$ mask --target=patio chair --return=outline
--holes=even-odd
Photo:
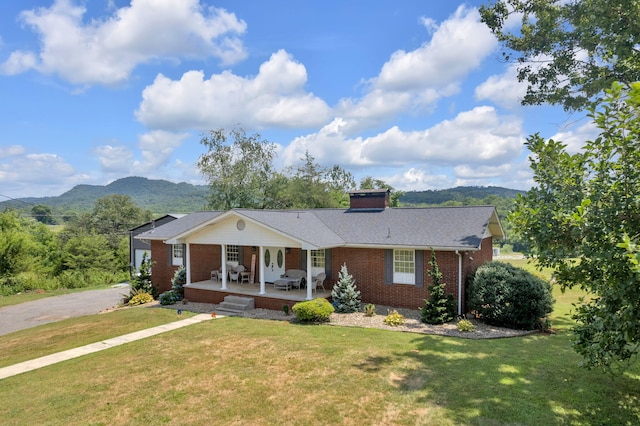
[[[240,271],[236,269],[238,269],[238,267],[235,267],[230,270],[229,271],[229,277],[230,281],[235,281],[238,283],[240,283],[239,279],[240,273]]]
[[[326,290],[324,286],[324,282],[326,278],[326,274],[324,273],[319,273],[312,281],[312,287],[313,291],[317,291],[317,287],[322,287],[323,291],[327,291]]]
[[[249,283],[249,273],[246,269],[246,267],[242,265],[237,265],[234,269],[239,275],[239,283],[241,283],[245,282]]]

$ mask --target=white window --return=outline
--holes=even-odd
[[[173,259],[172,264],[175,266],[183,266],[184,264],[184,245],[180,244],[176,244],[172,245],[172,257]]]
[[[393,282],[401,284],[415,284],[415,250],[394,250],[394,271]]]
[[[237,265],[239,264],[239,246],[235,245],[227,245],[226,253],[227,257],[227,262],[230,263]]]
[[[311,263],[313,268],[321,268],[323,271],[325,267],[325,252],[324,248],[319,250],[312,250],[311,253]]]

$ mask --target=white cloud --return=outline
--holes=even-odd
[[[0,161],[0,184],[3,194],[16,198],[36,196],[40,198],[44,194],[60,194],[73,185],[81,183],[86,179],[86,175],[77,173],[73,166],[68,163],[61,157],[55,154],[47,153],[26,153],[25,148],[14,146],[5,151],[7,161]]]
[[[103,172],[110,173],[128,173],[131,169],[131,165],[133,158],[133,154],[129,148],[124,146],[119,146],[115,147],[110,145],[105,145],[96,148],[94,151],[98,158]]]
[[[442,189],[451,187],[454,181],[448,176],[446,174],[436,173],[431,174],[422,169],[416,168],[410,168],[400,173],[393,175],[378,177],[382,180],[398,190],[405,191],[420,191],[428,189]]]
[[[325,164],[338,161],[347,166],[404,166],[418,162],[430,163],[438,166],[462,164],[473,164],[498,165],[512,160],[521,154],[523,147],[521,123],[518,119],[499,117],[494,108],[485,106],[476,108],[459,114],[452,120],[445,120],[426,130],[406,132],[395,126],[382,133],[366,138],[348,138],[343,131],[349,124],[343,119],[337,119],[321,129],[318,133],[296,138],[284,150],[283,155],[285,164],[291,164],[307,151],[321,163]],[[336,159],[335,152],[341,152],[340,158]]]
[[[23,146],[17,145],[11,145],[9,146],[0,146],[0,159],[3,158],[16,156],[25,153],[25,149]]]
[[[246,129],[273,127],[289,128],[318,126],[326,122],[330,114],[330,109],[321,99],[303,90],[308,77],[304,65],[297,62],[283,49],[272,55],[269,60],[261,65],[258,75],[252,78],[244,78],[227,71],[212,76],[205,81],[203,71],[190,71],[184,74],[180,80],[172,80],[160,74],[156,78],[152,85],[146,87],[143,92],[143,99],[136,113],[137,119],[149,128],[172,130],[194,128],[202,130],[240,125]]]
[[[10,75],[33,69],[46,74],[55,74],[74,84],[84,85],[99,84],[112,85],[126,81],[136,66],[154,59],[202,58],[217,57],[224,64],[230,64],[246,58],[246,52],[238,36],[246,31],[246,24],[223,9],[202,6],[198,0],[132,0],[130,6],[117,9],[109,19],[83,22],[86,8],[75,4],[73,0],[56,0],[50,8],[42,7],[20,13],[22,21],[40,35],[42,47],[39,53],[14,51],[0,67],[0,71]]]
[[[497,47],[497,41],[486,26],[479,22],[479,15],[476,9],[460,6],[450,18],[438,25],[431,19],[422,17],[422,22],[428,32],[433,35],[430,40],[415,50],[407,52],[403,50],[395,51],[389,60],[383,65],[379,75],[368,82],[367,93],[360,99],[347,98],[340,101],[336,115],[350,119],[350,131],[356,131],[382,119],[387,119],[398,113],[411,109],[431,108],[442,96],[450,96],[459,92],[462,79],[470,72],[478,67],[483,59]]]
[[[127,146],[120,146],[104,145],[96,148],[94,152],[97,156],[100,163],[102,172],[109,174],[125,175],[129,174],[138,175],[153,172],[160,172],[168,163],[176,148],[180,147],[189,134],[185,133],[178,134],[159,130],[155,130],[140,136],[138,142],[138,146],[142,157],[141,161],[134,158],[134,152]]]
[[[156,130],[140,136],[138,145],[142,153],[143,161],[138,161],[134,162],[134,168],[145,172],[154,171],[167,165],[175,149],[180,147],[189,134],[185,133],[174,133],[158,130]]]
[[[527,83],[518,81],[517,72],[518,65],[512,63],[502,75],[492,75],[475,89],[475,98],[480,101],[489,100],[506,109],[514,109],[520,106],[521,101],[525,96],[527,89]]]
[[[601,131],[593,121],[592,121],[580,126],[573,130],[568,130],[554,134],[551,139],[562,142],[567,145],[566,149],[569,153],[574,154],[582,151],[586,142],[594,140],[597,138]]]
[[[460,6],[453,15],[438,27],[430,41],[414,51],[406,52],[401,50],[394,53],[389,61],[385,63],[375,83],[376,87],[387,90],[413,90],[418,87],[438,87],[445,86],[462,78],[470,71],[478,67],[480,63],[497,45],[497,41],[486,26],[479,21],[479,15],[476,9],[470,9],[464,6]]]

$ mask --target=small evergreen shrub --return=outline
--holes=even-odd
[[[374,304],[369,303],[364,306],[364,310],[365,316],[370,317],[375,316],[376,312],[376,308]]]
[[[541,321],[552,311],[554,302],[551,292],[551,286],[548,282],[537,277],[523,269],[504,262],[490,262],[478,268],[470,278],[467,292],[468,308],[477,312],[482,320],[489,324],[516,329],[532,330],[540,327]]]
[[[181,265],[176,271],[172,279],[172,289],[180,298],[180,299],[184,298],[184,284],[186,284],[186,269]]]
[[[473,332],[475,329],[474,325],[469,320],[463,319],[456,324],[457,329],[461,332]]]
[[[346,263],[342,265],[338,281],[332,290],[332,298],[334,307],[336,312],[345,313],[351,313],[359,311],[360,307],[360,291],[356,290],[355,280],[352,275],[348,274]]]
[[[302,322],[324,322],[328,321],[330,316],[334,311],[334,307],[325,298],[318,298],[316,299],[297,303],[293,305],[292,310],[296,316],[297,319]]]
[[[152,295],[148,293],[144,292],[140,292],[134,296],[129,300],[127,304],[130,306],[141,305],[147,303],[153,302],[154,300]]]
[[[453,296],[445,294],[446,283],[441,280],[443,276],[436,260],[435,252],[433,249],[430,263],[431,267],[429,275],[432,279],[433,284],[430,288],[430,296],[428,300],[425,300],[425,304],[421,310],[421,321],[428,324],[442,324],[453,320],[455,315],[455,302]]]
[[[174,304],[181,300],[181,297],[172,290],[170,290],[163,293],[159,295],[159,301],[161,305],[169,305]]]
[[[405,317],[396,310],[394,310],[386,316],[383,321],[386,324],[392,326],[396,326],[403,325],[405,322]]]
[[[130,283],[131,291],[131,296],[134,295],[133,291],[141,290],[155,297],[157,294],[157,289],[154,288],[151,281],[151,273],[152,261],[148,257],[146,252],[144,252],[140,267],[138,271],[132,278]]]
[[[284,314],[288,316],[290,313],[290,309],[289,305],[285,304],[284,306],[283,304],[283,310]]]

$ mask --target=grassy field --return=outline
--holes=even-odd
[[[462,339],[369,329],[300,325],[281,322],[228,317],[216,319],[3,380],[0,384],[0,418],[3,424],[193,424],[303,424],[566,425],[631,425],[640,423],[640,363],[633,366],[625,375],[614,378],[578,367],[579,359],[570,346],[570,303],[581,294],[575,290],[562,294],[556,292],[557,304],[553,320],[559,332],[507,339],[485,340]],[[94,341],[179,318],[174,310],[135,308],[43,326],[0,337],[0,365]]]

